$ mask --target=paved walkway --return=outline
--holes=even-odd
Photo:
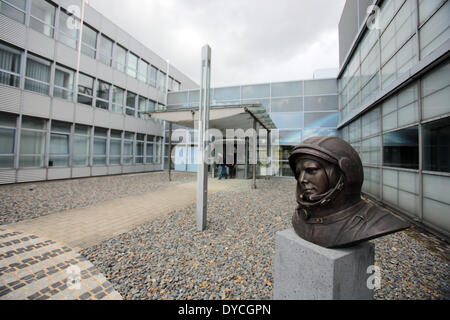
[[[118,235],[129,231],[160,216],[189,206],[196,201],[196,182],[174,184],[143,195],[108,201],[95,206],[52,214],[38,218],[0,227],[0,300],[99,300],[118,300],[122,299],[103,275],[98,272],[94,266],[77,252],[82,249],[88,248]],[[209,194],[248,186],[248,181],[230,180],[223,181],[209,180]]]
[[[121,234],[127,232],[160,216],[186,207],[196,201],[196,181],[182,184],[175,184],[143,195],[118,199],[87,208],[71,210],[13,224],[5,226],[10,230],[42,236],[63,243],[76,250],[85,249]],[[248,185],[249,181],[235,180],[224,180],[220,181],[209,179],[209,193],[211,194],[229,189],[234,189]]]
[[[86,259],[63,244],[33,235],[24,234],[20,232],[14,232],[1,228],[0,233],[0,300],[123,300],[120,295],[97,269]]]

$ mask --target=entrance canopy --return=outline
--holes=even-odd
[[[210,115],[209,127],[220,130],[233,129],[240,129],[247,130],[253,128],[253,122],[256,121],[260,126],[269,131],[277,128],[263,106],[252,104],[247,105],[231,105],[211,106]],[[149,113],[151,118],[167,121],[178,125],[194,129],[197,129],[196,124],[199,120],[200,113],[198,107],[196,108],[180,108],[157,111]]]

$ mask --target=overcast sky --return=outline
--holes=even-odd
[[[201,48],[208,43],[212,49],[212,85],[216,87],[233,85],[304,79],[311,79],[315,69],[338,68],[338,23],[346,0],[126,0],[89,0],[89,4],[163,58],[169,59],[172,64],[195,81],[200,83],[200,70]]]

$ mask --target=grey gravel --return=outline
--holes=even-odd
[[[168,185],[168,176],[167,172],[155,172],[151,173],[124,175],[55,181],[8,185],[0,186],[0,225],[4,225],[14,223],[47,215],[53,213],[95,205],[106,201],[130,196],[143,194]],[[173,174],[173,183],[181,183],[194,180],[196,175],[189,173],[185,173],[177,172]]]
[[[291,218],[295,203],[294,199],[295,181],[287,179],[273,179],[269,181],[258,181],[258,190],[230,191],[209,196],[208,215],[208,229],[202,233],[196,230],[194,205],[155,220],[132,231],[85,250],[81,253],[101,270],[125,299],[133,300],[156,299],[258,299],[265,300],[272,299],[273,280],[274,234],[291,227]],[[382,287],[374,293],[377,299],[450,299],[448,252],[448,246],[422,231],[414,228],[409,231],[400,233],[376,240],[376,263],[382,270]],[[424,238],[432,239],[427,242]]]

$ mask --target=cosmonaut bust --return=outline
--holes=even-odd
[[[293,149],[289,159],[290,165],[297,181],[297,200],[298,206],[294,213],[293,224],[296,233],[303,239],[326,248],[335,248],[350,247],[366,241],[400,231],[409,228],[409,224],[385,210],[365,201],[361,197],[361,192],[364,179],[364,173],[361,159],[351,145],[337,137],[314,137],[307,140]]]

